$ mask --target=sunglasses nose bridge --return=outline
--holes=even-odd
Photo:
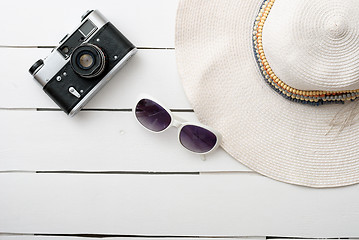
[[[182,125],[181,121],[177,120],[178,119],[173,119],[173,124],[171,125],[177,128],[178,128]]]

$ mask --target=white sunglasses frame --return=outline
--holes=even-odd
[[[220,144],[221,144],[222,138],[221,134],[219,132],[212,128],[208,126],[199,123],[187,121],[175,115],[164,105],[159,101],[151,96],[146,94],[142,94],[137,97],[137,99],[136,103],[134,106],[132,111],[134,115],[135,118],[140,125],[147,130],[154,133],[161,133],[165,131],[171,127],[175,127],[178,129],[177,138],[178,141],[183,148],[192,153],[200,155],[205,155],[210,153],[217,149]],[[166,112],[170,115],[171,119],[171,121],[169,125],[164,129],[160,131],[154,131],[149,129],[142,124],[138,119],[136,115],[136,108],[139,102],[144,99],[147,99],[152,101],[156,103],[166,110]],[[180,133],[183,127],[187,126],[191,125],[200,127],[210,131],[211,132],[216,136],[216,143],[214,147],[210,150],[206,152],[201,153],[192,151],[188,149],[181,143],[180,138]]]

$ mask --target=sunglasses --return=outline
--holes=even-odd
[[[188,122],[172,114],[171,111],[150,97],[145,96],[139,99],[134,109],[134,114],[139,123],[148,130],[157,133],[162,132],[173,126],[178,128],[178,140],[184,148],[194,153],[201,154],[208,154],[217,148],[221,140],[221,136],[219,133],[207,126],[200,124]]]

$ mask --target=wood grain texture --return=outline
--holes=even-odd
[[[74,30],[80,23],[80,16],[89,9],[98,9],[129,39],[137,46],[146,47],[174,47],[174,31],[176,11],[178,0],[115,0],[108,0],[101,2],[96,0],[78,1],[64,0],[54,5],[46,0],[36,0],[30,1],[14,0],[12,1],[2,1],[1,5],[3,13],[0,17],[0,23],[12,23],[10,24],[1,24],[1,33],[0,46],[8,45],[13,46],[55,46],[68,33]]]
[[[168,107],[182,109],[191,109],[185,95],[176,69],[175,54],[173,50],[139,50],[138,52],[119,73],[115,75],[111,81],[93,98],[85,108],[116,109],[127,109],[132,108],[139,93],[146,93],[150,94],[166,103]],[[0,81],[0,108],[59,108],[43,91],[41,86],[32,77],[27,71],[37,59],[46,57],[52,49],[21,48],[0,48],[0,55],[7,61],[2,61],[2,66],[0,69],[0,76],[4,79]]]
[[[182,149],[176,139],[176,129],[157,135],[148,132],[138,125],[129,111],[133,106],[137,95],[142,92],[149,93],[174,109],[191,109],[182,88],[176,69],[174,46],[174,29],[177,0],[109,0],[102,2],[91,0],[85,2],[65,0],[55,6],[46,0],[25,1],[15,0],[2,2],[2,13],[0,17],[1,25],[2,36],[0,40],[0,120],[0,240],[62,240],[81,239],[71,234],[114,234],[123,237],[110,239],[203,239],[207,236],[216,236],[220,239],[264,240],[266,237],[242,238],[238,236],[272,236],[295,237],[359,237],[359,216],[358,185],[336,189],[310,189],[277,182],[253,172],[232,158],[221,149],[207,156],[205,160]],[[112,22],[137,46],[142,47],[137,54],[85,108],[97,110],[83,111],[73,118],[69,118],[60,111],[51,111],[58,108],[42,90],[26,70],[38,59],[46,57],[50,52],[50,48],[34,48],[38,46],[55,46],[63,36],[73,30],[80,22],[80,15],[88,9],[98,9]],[[193,112],[178,113],[183,119],[197,120]],[[4,235],[4,233],[26,233],[30,235]],[[37,233],[49,234],[53,236],[33,236]],[[70,234],[58,237],[53,234]],[[86,240],[95,238],[80,238]]]
[[[0,132],[4,138],[0,139],[0,171],[9,170],[43,170],[60,171],[65,170],[88,171],[118,171],[171,172],[228,171],[251,171],[231,157],[221,149],[206,156],[206,161],[199,155],[192,154],[184,149],[177,140],[177,131],[174,127],[161,134],[155,134],[144,129],[135,119],[132,112],[100,112],[84,111],[72,118],[67,117],[62,111],[53,112],[43,111],[44,112],[1,110],[0,115],[3,124],[0,125]],[[192,121],[196,120],[194,113],[175,113],[185,119]]]
[[[359,235],[359,203],[358,199],[359,185],[336,189],[312,189],[285,184],[251,173],[246,174],[206,174],[194,176],[103,175],[55,174],[0,174],[0,187],[1,191],[0,206],[0,232],[25,233],[77,233],[159,235],[185,236],[258,236],[327,237],[351,237]]]
[[[99,235],[92,235],[92,237],[86,237],[80,236],[76,237],[66,236],[39,236],[17,235],[0,235],[0,240],[94,240],[99,239],[114,240],[124,240],[122,239],[131,240],[158,240],[162,239],[171,240],[184,240],[182,239],[191,240],[198,240],[199,238],[198,236],[194,237],[182,237],[154,236],[152,237],[148,236],[144,237],[138,236],[134,236],[132,237],[127,235],[116,237],[109,237],[105,235]],[[216,237],[215,238],[211,237],[202,237],[199,239],[208,240],[265,240],[265,237],[232,237],[228,238],[228,237],[224,238]],[[292,239],[295,240],[297,239]]]

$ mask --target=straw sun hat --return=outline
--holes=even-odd
[[[359,100],[359,52],[359,0],[181,0],[178,7],[176,26],[176,55],[179,72],[186,93],[200,121],[217,129],[223,136],[222,147],[236,159],[250,168],[266,176],[285,182],[314,187],[330,187],[350,185],[359,182]]]

